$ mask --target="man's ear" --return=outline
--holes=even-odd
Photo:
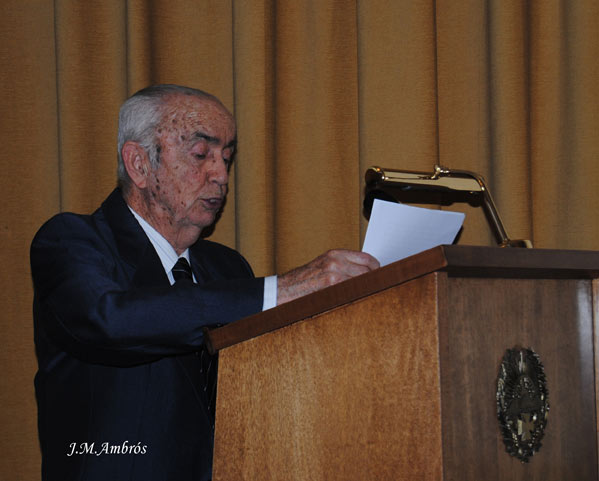
[[[132,141],[126,141],[122,148],[121,153],[124,165],[127,172],[133,183],[140,189],[147,187],[147,181],[151,168],[148,154],[145,150],[139,143]]]

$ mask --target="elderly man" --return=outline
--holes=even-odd
[[[200,238],[201,231],[213,223],[224,202],[236,143],[235,120],[217,98],[198,90],[171,85],[160,85],[141,90],[125,102],[119,115],[118,174],[119,186],[92,216],[61,213],[42,226],[32,243],[31,258],[35,295],[34,305],[35,337],[39,368],[35,381],[38,404],[43,480],[203,480],[211,478],[213,430],[202,349],[204,326],[227,323],[378,267],[377,261],[366,254],[340,250],[328,252],[306,265],[278,277],[255,278],[247,262],[234,250]]]

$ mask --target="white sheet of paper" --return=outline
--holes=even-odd
[[[375,199],[362,250],[374,256],[383,266],[440,245],[453,243],[463,223],[465,217],[464,213],[428,209],[390,202]]]

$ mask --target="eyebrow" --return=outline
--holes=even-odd
[[[221,139],[217,137],[211,136],[205,133],[200,131],[196,131],[192,136],[193,138],[198,139],[203,139],[210,143],[216,144],[220,144],[221,143]],[[235,139],[234,139],[228,143],[224,148],[236,147],[237,140]]]

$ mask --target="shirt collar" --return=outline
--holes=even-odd
[[[158,255],[168,277],[172,285],[174,282],[171,271],[179,257],[185,257],[189,263],[190,262],[189,249],[186,249],[181,255],[177,255],[176,251],[168,241],[142,217],[128,205],[128,207],[142,228],[152,244]]]

